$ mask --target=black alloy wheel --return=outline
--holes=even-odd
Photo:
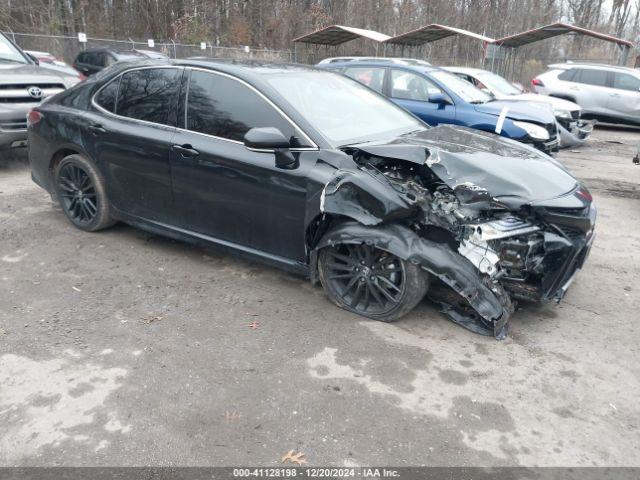
[[[385,321],[395,320],[409,311],[423,298],[428,286],[428,275],[417,266],[405,261],[386,251],[364,244],[341,244],[321,250],[319,265],[320,279],[331,299],[339,306],[355,313],[372,318]]]
[[[111,206],[107,197],[103,179],[99,171],[90,159],[78,154],[72,154],[62,159],[56,166],[54,170],[54,177],[55,193],[67,218],[79,229],[87,231],[96,231],[112,226],[116,222],[111,215]]]
[[[89,224],[95,219],[98,212],[98,200],[95,187],[88,173],[79,166],[73,163],[66,163],[60,170],[58,174],[58,186],[62,206],[66,214],[74,223],[83,224]]]

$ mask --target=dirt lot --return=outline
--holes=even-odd
[[[409,316],[393,325],[368,321],[334,308],[320,289],[293,275],[217,252],[174,242],[122,225],[97,235],[74,230],[48,196],[31,182],[26,165],[13,163],[0,168],[0,465],[277,465],[288,450],[304,453],[310,465],[453,465],[640,466],[640,341],[640,167],[630,163],[640,139],[640,131],[598,128],[588,146],[558,155],[592,189],[599,211],[598,235],[590,259],[561,305],[527,306],[513,317],[509,338],[502,342],[470,333],[447,320],[426,301]]]

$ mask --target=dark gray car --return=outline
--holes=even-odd
[[[27,113],[44,99],[63,91],[79,81],[78,77],[69,75],[42,67],[5,36],[0,33],[0,159],[4,158],[9,155],[12,151],[26,147],[27,135]]]

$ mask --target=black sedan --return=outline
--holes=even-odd
[[[561,299],[587,255],[594,237],[595,210],[589,191],[558,163],[531,147],[487,133],[454,126],[430,128],[377,93],[344,76],[303,66],[211,60],[187,60],[170,63],[118,64],[41,104],[29,114],[29,153],[33,179],[59,201],[68,219],[78,228],[94,232],[120,221],[179,239],[218,245],[320,281],[332,301],[342,308],[377,320],[392,321],[409,312],[427,293],[452,320],[476,332],[503,338],[516,299],[535,300]]]

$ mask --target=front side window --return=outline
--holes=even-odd
[[[279,129],[287,138],[296,137],[297,146],[309,146],[300,144],[301,136],[290,123],[280,113],[252,89],[239,81],[223,75],[198,71],[192,71],[188,91],[186,115],[186,129],[234,141],[243,141],[244,136],[250,129],[258,127],[274,127]]]
[[[613,73],[613,88],[624,90],[633,91],[637,92],[640,91],[640,79],[631,75],[623,73]]]
[[[351,67],[345,69],[344,74],[371,88],[379,93],[382,93],[384,80],[385,70],[384,68],[367,67]]]
[[[407,71],[393,69],[391,72],[391,98],[413,100],[428,102],[430,89],[433,91],[441,91],[435,85],[428,81],[423,77]]]
[[[129,71],[122,75],[117,100],[116,113],[121,116],[161,124],[167,124],[169,111],[175,108],[176,101],[180,86],[182,69],[174,68],[150,68]]]
[[[607,87],[608,85],[607,80],[608,72],[603,70],[580,69],[576,74],[573,80],[574,82],[592,85],[597,86]]]

